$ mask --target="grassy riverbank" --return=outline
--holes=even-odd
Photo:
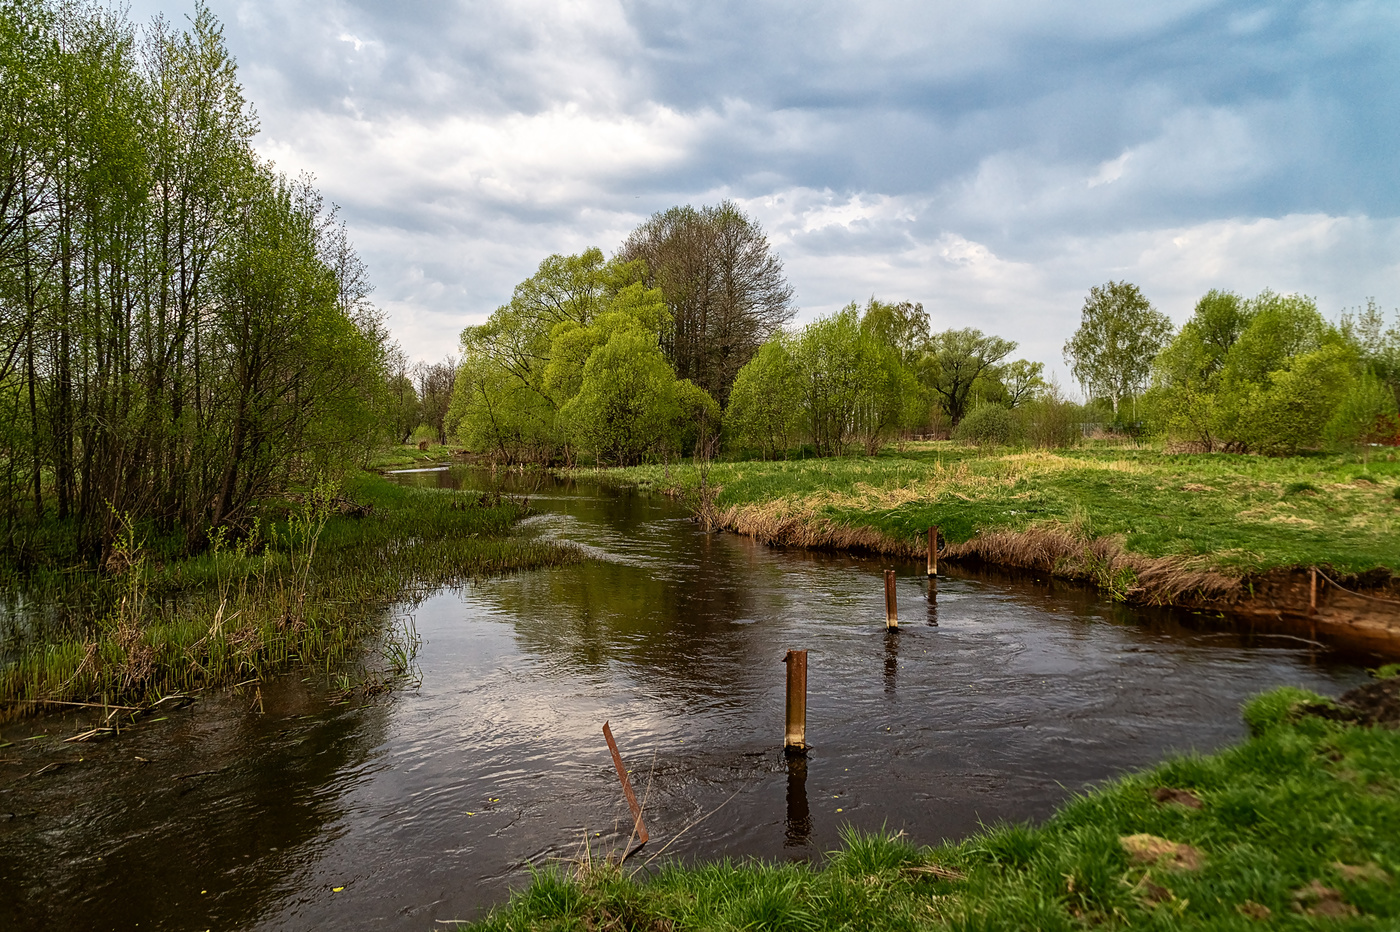
[[[256,679],[294,664],[315,665],[330,675],[359,654],[367,638],[384,634],[386,605],[427,589],[482,576],[574,560],[578,555],[558,546],[513,538],[508,533],[527,508],[505,497],[401,487],[373,474],[358,474],[338,490],[311,490],[291,501],[270,505],[241,541],[222,539],[200,556],[165,561],[143,546],[139,531],[132,532],[110,572],[50,566],[10,582],[10,609],[15,617],[0,659],[0,715],[21,714],[44,701],[138,703],[172,692]],[[402,672],[413,647],[411,630],[382,643],[391,672]]]
[[[1221,754],[1180,758],[1074,799],[1044,825],[999,827],[958,843],[922,848],[902,839],[852,834],[824,866],[728,862],[690,867],[671,865],[643,883],[608,865],[540,876],[507,906],[472,928],[482,932],[567,929],[710,930],[777,929],[1001,930],[1314,928],[1320,919],[1340,928],[1394,929],[1400,908],[1400,730],[1357,726],[1299,714],[1300,707],[1324,699],[1283,688],[1256,698],[1244,710],[1253,737]]]
[[[780,543],[806,532],[807,543],[841,545],[842,530],[874,532],[852,540],[920,552],[926,527],[938,524],[946,544],[959,545],[989,533],[1055,529],[1081,540],[1114,539],[1128,554],[1165,559],[1233,576],[1280,566],[1322,565],[1350,575],[1379,567],[1400,569],[1400,462],[1379,457],[1366,464],[1354,456],[1269,457],[1226,455],[1172,455],[1151,449],[1125,448],[983,452],[946,443],[926,443],[872,457],[714,463],[708,481],[719,490],[714,509],[727,527]],[[604,478],[694,497],[700,480],[696,468],[690,464],[595,471]]]

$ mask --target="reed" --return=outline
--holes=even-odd
[[[409,627],[389,625],[388,606],[476,578],[578,560],[577,552],[567,547],[510,537],[511,526],[529,510],[521,503],[498,495],[401,488],[377,476],[358,475],[342,490],[316,486],[249,527],[236,541],[216,534],[207,552],[187,560],[156,564],[142,548],[137,530],[128,524],[110,562],[112,574],[72,573],[78,592],[43,612],[33,611],[11,635],[7,662],[0,672],[0,715],[25,714],[53,701],[86,701],[134,705],[173,693],[261,678],[299,663],[330,674],[362,658],[365,647],[373,643],[384,669],[371,675],[369,686],[409,672],[416,638]],[[12,606],[41,605],[56,576],[49,574],[36,589],[11,591]],[[359,507],[346,511],[347,499]]]

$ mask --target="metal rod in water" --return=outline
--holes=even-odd
[[[807,746],[805,739],[807,685],[807,650],[789,650],[784,659],[787,670],[785,752],[797,754],[806,754]]]
[[[634,819],[635,829],[639,842],[638,848],[649,840],[649,835],[643,823],[641,807],[635,795],[619,752],[608,722],[604,722],[603,731],[605,737],[628,804]]]
[[[896,578],[894,570],[885,570],[885,595],[887,628],[898,628],[896,591]]]
[[[935,578],[938,574],[937,566],[938,544],[938,536],[939,530],[938,526],[931,526],[928,530],[927,557],[927,575]]]

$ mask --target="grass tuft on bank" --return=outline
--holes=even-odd
[[[869,531],[915,548],[929,525],[938,525],[946,542],[960,544],[986,532],[1066,528],[1082,539],[1117,538],[1129,554],[1182,559],[1231,575],[1293,565],[1329,565],[1342,574],[1400,567],[1400,463],[1392,459],[1334,455],[1275,457],[1220,454],[1169,454],[1157,449],[1135,447],[984,451],[933,441],[866,457],[713,463],[707,482],[719,488],[715,508],[777,524],[789,519]],[[694,464],[585,471],[607,479],[693,498],[700,483]]]
[[[11,589],[9,633],[0,648],[0,715],[22,714],[47,702],[142,703],[173,692],[258,679],[296,664],[321,668],[328,677],[354,661],[368,641],[376,638],[401,668],[412,651],[412,633],[387,630],[386,607],[439,587],[480,577],[578,560],[578,554],[568,547],[510,536],[511,527],[528,512],[524,504],[500,495],[407,488],[375,475],[359,474],[319,502],[313,490],[267,511],[239,540],[223,539],[198,556],[161,563],[144,550],[134,528],[114,572],[75,571],[44,574],[28,589]],[[61,586],[65,578],[72,584],[65,600]]]
[[[1210,756],[1183,756],[1077,797],[1043,825],[1002,825],[957,843],[922,848],[905,839],[847,831],[843,845],[820,866],[727,861],[690,867],[673,862],[648,881],[612,866],[541,873],[505,906],[471,929],[481,932],[606,929],[659,930],[852,929],[1069,932],[1082,929],[1211,930],[1346,928],[1392,929],[1400,913],[1400,730],[1345,724],[1301,713],[1303,706],[1328,700],[1287,687],[1262,695],[1244,707],[1251,737],[1238,746]]]

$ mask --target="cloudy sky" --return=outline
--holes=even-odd
[[[609,253],[647,215],[674,205],[733,199],[759,219],[784,262],[803,321],[868,296],[923,302],[936,327],[973,326],[1018,340],[1023,354],[1064,373],[1061,352],[1091,285],[1126,277],[1179,322],[1212,286],[1252,294],[1266,287],[1312,295],[1330,316],[1375,296],[1387,309],[1400,303],[1400,5],[1391,0],[1222,2],[1202,0],[1004,0],[854,3],[603,0],[396,3],[353,0],[212,0],[263,126],[258,148],[287,172],[311,171],[327,197],[340,205],[399,340],[411,356],[434,360],[452,351],[462,326],[482,321],[547,254],[599,246]],[[189,7],[139,0],[132,16],[183,18]]]

